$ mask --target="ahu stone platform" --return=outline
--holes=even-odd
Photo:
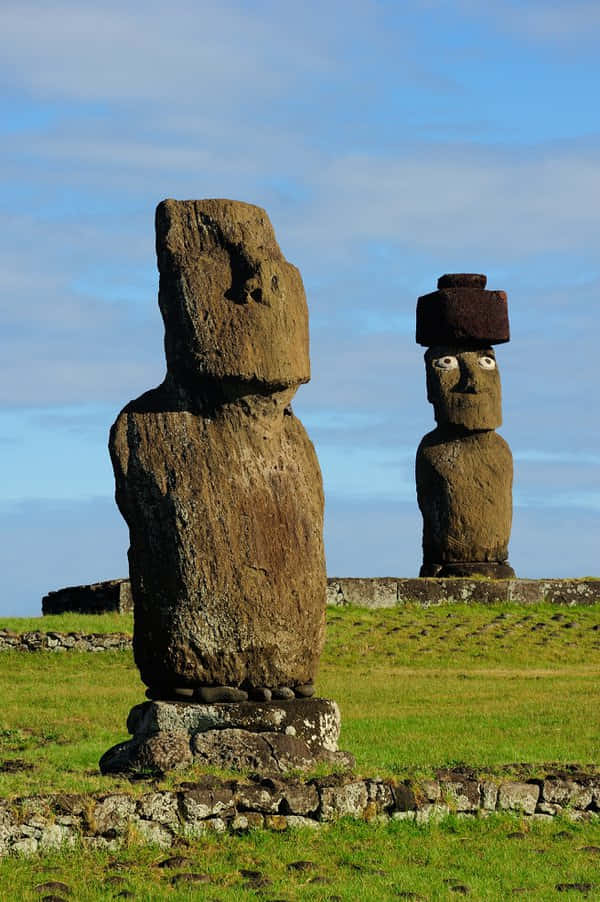
[[[327,605],[352,605],[370,608],[384,608],[411,603],[427,606],[433,604],[459,602],[527,604],[545,602],[570,605],[600,604],[600,579],[590,578],[538,579],[407,578],[397,577],[351,578],[347,577],[332,577],[327,580]],[[106,611],[125,613],[132,609],[129,579],[118,579],[92,585],[67,588],[48,593],[43,600],[43,614],[53,614],[71,611],[82,613],[100,613]]]
[[[567,605],[595,604],[600,603],[600,579],[539,579],[433,578],[383,578],[328,578],[327,601],[329,605],[353,605],[371,608],[384,608],[413,603],[426,606],[444,603],[512,603],[525,605],[543,602]]]
[[[107,612],[127,613],[133,611],[133,604],[129,579],[114,579],[91,584],[68,587],[49,592],[42,599],[42,611],[44,615],[53,615],[71,612],[95,614]]]

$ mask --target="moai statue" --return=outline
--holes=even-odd
[[[129,563],[134,609],[134,656],[151,701],[129,717],[137,738],[161,731],[161,702],[188,703],[187,713],[171,705],[170,730],[188,731],[199,755],[195,732],[208,730],[218,708],[231,727],[252,729],[252,703],[300,699],[325,708],[329,722],[340,718],[334,702],[309,699],[324,639],[326,578],[322,533],[323,496],[321,475],[314,447],[289,405],[299,385],[309,380],[308,313],[300,272],[283,257],[264,209],[231,200],[164,201],[156,208],[156,240],[159,274],[159,304],[164,321],[167,374],[163,383],[123,408],[110,432],[110,450],[116,481],[116,501],[130,531]],[[123,756],[107,754],[101,763],[102,770],[121,770]],[[243,754],[235,752],[208,763],[245,765]],[[227,731],[220,730],[218,739],[223,750]],[[128,754],[142,760],[130,743]],[[283,730],[291,721],[279,718]],[[328,749],[338,748],[329,736]]]
[[[423,563],[420,573],[421,577],[482,576],[498,578],[513,577],[514,573],[507,560],[512,517],[512,456],[507,442],[494,431],[502,423],[500,375],[492,345],[509,341],[509,329],[506,293],[486,290],[486,276],[478,274],[447,274],[438,279],[438,290],[418,298],[416,340],[427,348],[425,359],[428,400],[433,404],[437,427],[422,439],[416,456],[416,478],[418,503],[423,517]]]

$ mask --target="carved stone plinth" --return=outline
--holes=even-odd
[[[292,770],[309,770],[321,761],[353,766],[352,755],[338,751],[340,716],[337,704],[328,699],[314,698],[269,702],[222,703],[209,705],[190,702],[149,701],[135,706],[130,713],[127,726],[133,738],[110,748],[99,762],[102,773],[133,773],[141,771],[160,773],[195,763],[231,770],[249,770],[261,773],[282,773]]]

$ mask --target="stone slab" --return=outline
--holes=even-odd
[[[332,700],[308,698],[271,702],[256,702],[222,703],[210,705],[183,701],[148,701],[133,707],[126,726],[133,737],[110,748],[99,761],[101,773],[164,773],[194,764],[230,770],[250,771],[262,774],[285,774],[293,770],[309,771],[319,762],[327,762],[346,768],[354,766],[354,758],[347,753],[339,751],[337,745],[340,729],[340,716],[337,704]]]
[[[221,703],[209,705],[185,702],[149,701],[136,706],[131,710],[126,727],[132,735],[151,734],[160,732],[194,734],[227,729],[243,730],[252,733],[277,733],[302,739],[312,753],[321,748],[333,752],[337,751],[340,728],[340,711],[335,701],[317,698],[268,702]]]
[[[331,605],[354,605],[375,608],[393,607],[397,604],[398,594],[398,580],[394,578],[382,578],[362,578],[328,579],[327,603]]]

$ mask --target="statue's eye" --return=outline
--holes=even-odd
[[[478,361],[480,367],[486,370],[492,370],[496,368],[496,362],[494,358],[489,356],[481,356]]]
[[[440,369],[445,370],[450,370],[458,368],[458,361],[456,357],[448,355],[443,357],[438,358],[433,361],[433,366]]]

